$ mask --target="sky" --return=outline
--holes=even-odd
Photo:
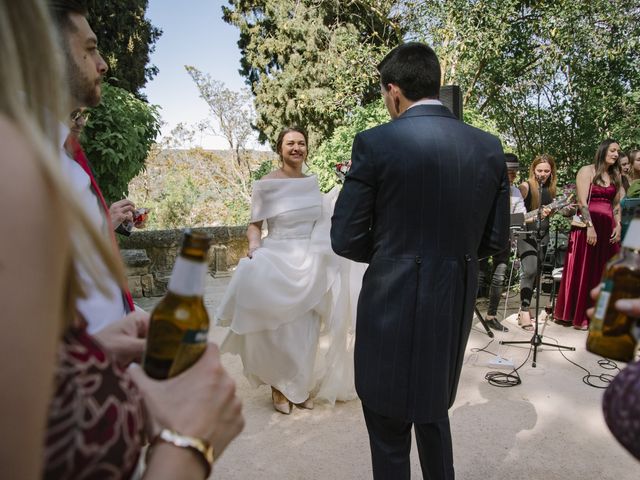
[[[240,52],[237,46],[239,31],[236,27],[226,24],[222,19],[222,5],[226,5],[227,1],[209,0],[150,0],[146,16],[153,25],[163,30],[162,35],[155,44],[155,52],[151,55],[150,62],[159,68],[159,74],[146,84],[144,91],[150,103],[161,106],[160,114],[164,123],[161,136],[166,136],[180,122],[191,125],[208,118],[208,106],[200,97],[194,82],[185,70],[184,65],[191,65],[225,83],[227,87],[233,90],[239,90],[245,86],[244,79],[239,73],[240,63]],[[203,136],[196,139],[196,143],[204,148],[215,149],[227,149],[226,141],[222,137]]]

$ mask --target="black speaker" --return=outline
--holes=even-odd
[[[458,120],[463,120],[463,111],[461,91],[460,87],[456,85],[445,85],[440,88],[440,100],[454,115]]]

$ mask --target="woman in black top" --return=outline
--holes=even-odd
[[[532,330],[533,327],[529,310],[537,271],[537,261],[538,245],[545,251],[549,240],[549,215],[553,212],[544,206],[552,203],[556,193],[556,166],[553,157],[547,154],[542,154],[535,157],[530,167],[529,178],[519,186],[528,212],[540,209],[540,222],[536,216],[526,223],[526,229],[530,234],[520,236],[517,242],[518,253],[521,263],[521,283],[520,288],[521,306],[517,323],[525,330]]]

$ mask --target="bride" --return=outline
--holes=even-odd
[[[338,190],[321,195],[316,177],[303,175],[302,168],[307,156],[307,133],[300,128],[292,127],[284,130],[278,135],[277,146],[281,167],[255,182],[253,188],[250,225],[247,230],[249,249],[246,258],[241,260],[216,312],[216,324],[231,328],[221,346],[222,351],[241,355],[246,378],[253,386],[271,385],[273,405],[278,412],[290,414],[293,405],[309,409],[313,408],[313,398],[333,404],[336,400],[345,401],[356,397],[353,379],[353,354],[355,306],[364,268],[340,258],[332,252],[329,238],[330,220]],[[262,239],[262,227],[265,220],[268,228],[268,235]]]

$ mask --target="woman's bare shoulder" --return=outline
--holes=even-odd
[[[14,191],[18,193],[21,191],[25,194],[31,190],[37,184],[41,188],[41,184],[42,178],[38,171],[35,154],[27,139],[14,123],[4,116],[0,114],[0,145],[2,145],[2,149],[0,149],[0,162],[3,167],[3,174],[0,178],[0,184],[9,189],[14,190],[11,185],[20,187]]]
[[[595,168],[593,165],[589,164],[589,165],[582,166],[578,171],[576,175],[576,180],[578,181],[583,180],[587,181],[592,178],[595,174]]]

